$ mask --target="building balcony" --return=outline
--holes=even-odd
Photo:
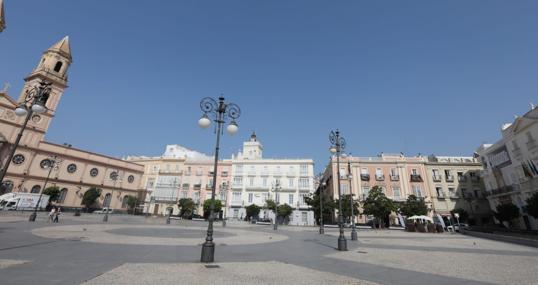
[[[193,185],[193,190],[197,191],[195,190],[201,190],[201,188],[202,188],[200,184],[197,184]]]
[[[518,191],[520,190],[520,186],[516,188],[511,185],[507,185],[509,186],[506,186],[491,190],[492,191],[486,191],[485,196],[488,196],[501,195],[513,192]]]
[[[410,177],[410,182],[423,182],[423,180],[421,176],[422,175],[415,174],[417,175],[411,174]]]
[[[232,200],[230,204],[232,206],[242,206],[243,204],[242,200]]]
[[[446,178],[446,182],[454,182],[454,177],[451,175],[447,175]]]
[[[369,181],[370,179],[370,175],[368,174],[361,174],[361,181]]]
[[[221,177],[228,177],[228,172],[222,172],[221,175]]]
[[[465,176],[458,176],[458,181],[461,182],[466,182],[467,181],[467,177]]]
[[[399,181],[399,175],[390,175],[390,180],[393,181]]]
[[[440,199],[445,199],[445,195],[444,192],[440,192],[438,193],[437,194],[437,198]]]
[[[385,176],[383,175],[377,175],[377,173],[375,177],[376,181],[383,181],[385,180]]]
[[[440,175],[433,175],[433,177],[432,177],[434,182],[441,182],[442,180],[442,176]]]

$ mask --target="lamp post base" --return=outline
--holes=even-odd
[[[324,227],[322,226],[320,226],[319,230],[319,234],[324,234]]]
[[[170,216],[167,216],[166,220],[166,224],[170,224]]]
[[[108,214],[106,214],[103,216],[103,220],[101,221],[105,222],[108,222]]]
[[[206,241],[202,246],[201,258],[201,262],[206,263],[210,263],[214,262],[214,258],[215,244],[212,242],[210,242]]]
[[[34,222],[35,222],[37,214],[34,212],[29,216],[29,220],[27,221]]]
[[[347,251],[347,240],[345,238],[341,237],[339,237],[338,240],[338,250],[341,251]]]
[[[358,240],[357,233],[357,232],[355,228],[353,228],[351,232],[351,239],[352,241],[356,241]]]

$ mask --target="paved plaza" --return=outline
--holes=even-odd
[[[535,284],[538,279],[538,249],[455,234],[409,233],[397,230],[359,230],[359,242],[348,241],[349,252],[335,251],[338,229],[326,229],[326,235],[318,235],[318,228],[281,226],[276,232],[269,226],[252,225],[240,222],[229,222],[225,229],[220,222],[215,224],[216,262],[211,267],[198,262],[207,222],[174,221],[168,226],[163,218],[119,215],[111,215],[107,224],[101,222],[102,216],[89,214],[75,217],[70,214],[64,215],[59,224],[47,223],[45,213],[40,214],[36,223],[27,222],[28,213],[1,213],[0,218],[0,274],[3,284],[247,284]]]

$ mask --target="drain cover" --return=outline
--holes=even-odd
[[[220,268],[220,266],[218,265],[205,265],[206,268],[211,269],[216,268]]]

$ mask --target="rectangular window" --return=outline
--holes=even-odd
[[[251,203],[253,202],[253,193],[248,193],[248,202]]]
[[[233,218],[237,218],[235,219],[239,218],[239,209],[234,209],[233,212]]]
[[[181,198],[187,198],[188,196],[188,192],[186,191],[181,191]]]
[[[391,171],[391,176],[396,176],[397,175],[397,171],[396,168],[391,168],[390,173]]]
[[[363,198],[364,200],[367,196],[368,197],[370,189],[371,188],[367,186],[363,186],[362,188],[362,192]]]
[[[262,182],[264,187],[268,186],[267,185],[268,180],[267,177],[264,177]]]
[[[280,193],[276,193],[275,196],[275,202],[278,203],[280,202]]]
[[[455,188],[451,187],[449,187],[448,190],[449,194],[451,198],[457,198],[458,196],[456,190],[455,192]],[[465,188],[462,188],[462,192],[464,189]]]
[[[299,201],[300,205],[303,205],[307,204],[305,202],[305,198],[306,196],[307,198],[308,194],[300,194],[299,197]]]
[[[193,199],[195,203],[199,203],[200,197],[200,193],[198,192],[194,192],[194,196]]]
[[[234,186],[242,186],[242,177],[234,177]]]
[[[241,165],[237,165],[236,168],[236,173],[239,175],[243,173],[243,166]]]
[[[308,165],[303,165],[305,164],[301,165],[300,166],[300,174],[303,175],[308,175]]]
[[[376,176],[382,176],[383,175],[382,170],[381,168],[376,168]]]
[[[304,189],[305,188],[309,188],[309,178],[300,178],[299,181],[299,187]]]
[[[417,173],[417,169],[412,169],[412,175],[419,175]]]
[[[415,196],[420,198],[421,196],[422,198],[422,192],[420,186],[416,185],[414,185],[413,188],[413,192],[415,195]]]
[[[305,224],[308,222],[307,217],[308,217],[308,213],[306,212],[301,212],[302,218],[302,223]]]
[[[346,184],[341,184],[341,187],[342,195],[346,195],[350,193],[348,193],[349,191],[349,186]]]
[[[288,184],[289,188],[293,188],[294,186],[294,179],[292,178],[290,178],[288,179],[289,185]]]
[[[364,175],[368,175],[368,169],[366,168],[362,168],[361,170],[361,174]]]
[[[399,187],[394,187],[393,189],[394,199],[396,200],[400,200],[401,198],[401,192]]]
[[[442,187],[436,187],[436,191],[438,199],[439,198],[444,198],[444,194],[443,189]]]
[[[250,177],[249,180],[249,186],[254,186],[254,178]]]
[[[289,204],[288,202],[289,205],[293,205],[294,199],[294,195],[293,194],[289,194],[289,202],[288,200]]]
[[[263,193],[262,195],[263,203],[269,199],[269,194],[267,193]]]
[[[184,183],[183,185],[182,183],[182,190],[189,190],[190,185],[188,183]]]
[[[220,199],[221,201],[225,201],[226,199],[226,192],[224,191],[220,191]]]
[[[241,192],[233,192],[233,202],[237,202],[235,203],[241,202]]]

